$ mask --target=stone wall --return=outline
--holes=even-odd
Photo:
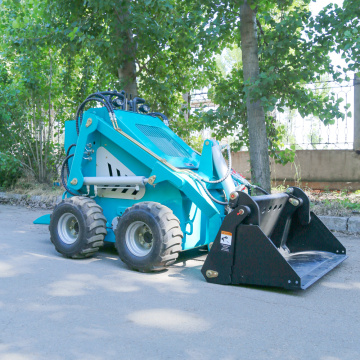
[[[62,196],[34,196],[15,194],[10,193],[0,192],[0,203],[7,204],[13,204],[30,207],[37,207],[47,209],[52,209],[55,205],[61,201]]]

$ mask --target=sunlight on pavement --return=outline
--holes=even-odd
[[[18,346],[11,344],[4,344],[0,342],[0,359],[3,360],[34,360],[37,358],[32,355],[28,355],[22,354],[15,352],[13,348]]]
[[[326,287],[338,289],[347,290],[351,290],[355,289],[360,290],[360,282],[339,283],[336,282],[323,282],[322,285]]]
[[[15,276],[17,273],[12,265],[9,264],[5,262],[0,262],[0,278],[9,277]]]
[[[29,360],[36,359],[33,356],[25,355],[14,353],[7,353],[1,354],[0,352],[1,360]]]
[[[50,284],[49,295],[54,296],[60,296],[64,297],[75,296],[80,296],[84,295],[89,291],[93,291],[96,289],[102,289],[121,293],[138,291],[139,287],[135,286],[130,283],[123,280],[122,282],[111,279],[101,279],[94,275],[88,274],[76,274],[67,276],[66,280],[58,281]]]
[[[175,332],[186,333],[193,333],[206,331],[211,327],[208,322],[197,315],[193,313],[172,309],[150,309],[148,310],[137,311],[128,315],[129,320],[141,326],[151,327]]]

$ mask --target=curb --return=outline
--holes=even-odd
[[[62,200],[62,196],[45,196],[43,195],[33,196],[17,194],[11,194],[4,192],[0,192],[0,204],[8,204],[17,205],[35,208],[52,209],[58,203]]]
[[[341,217],[333,216],[318,216],[321,221],[332,231],[340,231],[346,233],[360,233],[360,216]]]
[[[62,200],[62,196],[34,196],[15,194],[9,194],[4,192],[0,192],[0,204],[10,204],[30,207],[34,208],[53,209],[56,204]],[[321,221],[332,231],[338,231],[351,234],[356,233],[360,234],[360,216],[341,217],[335,216],[318,216]]]

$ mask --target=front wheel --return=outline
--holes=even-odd
[[[101,207],[93,200],[85,197],[75,196],[64,200],[55,207],[51,217],[49,228],[50,232],[51,240],[57,251],[67,257],[76,258],[82,258],[92,256],[104,244],[104,238],[107,233],[106,228],[106,219],[103,214]]]
[[[119,220],[115,231],[116,241],[116,246],[120,259],[132,269],[144,272],[158,271],[164,269],[175,262],[181,249],[181,245],[183,236],[178,219],[168,207],[155,202],[143,202],[137,204],[126,210]]]

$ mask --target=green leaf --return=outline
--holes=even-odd
[[[16,29],[20,28],[20,22],[19,24],[18,19],[16,19],[12,22],[12,26],[15,30]]]

